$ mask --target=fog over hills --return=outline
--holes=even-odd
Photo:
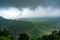
[[[22,18],[18,20],[20,20],[31,21],[39,21],[37,22],[42,21],[49,21],[60,22],[60,17],[37,17],[35,18]]]

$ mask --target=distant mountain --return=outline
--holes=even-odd
[[[8,20],[4,18],[0,16],[0,21],[6,20]]]
[[[39,21],[37,22],[42,21],[51,21],[56,22],[60,22],[60,17],[39,17],[41,18],[38,17],[36,18],[22,18],[19,20],[31,21]]]

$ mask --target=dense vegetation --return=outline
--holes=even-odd
[[[51,34],[47,35],[43,35],[43,36],[36,39],[32,39],[25,33],[20,33],[18,36],[20,37],[16,37],[12,35],[11,31],[10,31],[6,29],[2,29],[4,30],[0,30],[0,40],[60,40],[60,31],[53,31]]]

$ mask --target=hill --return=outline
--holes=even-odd
[[[14,33],[12,34],[14,35],[18,35],[20,33],[24,32],[28,34],[31,38],[37,38],[47,34],[51,34],[51,32],[56,30],[60,30],[60,18],[32,18],[34,19],[30,18],[26,19],[25,18],[18,20],[9,20],[2,17],[0,17],[0,30],[4,29],[2,28],[6,28]]]
[[[38,38],[44,35],[45,35],[49,34],[47,35],[51,34],[51,32],[56,30],[60,30],[60,23],[58,23],[50,21],[42,21],[38,22],[32,22],[34,23],[34,27],[32,31],[30,32],[30,36],[33,38]]]
[[[1,29],[6,28],[12,31],[15,36],[17,34],[23,32],[27,33],[31,31],[33,27],[34,26],[32,22],[30,22],[19,20],[11,20],[5,19],[2,17],[0,17],[0,30],[3,30]]]

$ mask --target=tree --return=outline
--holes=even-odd
[[[60,38],[60,31],[58,31],[58,35]]]
[[[57,31],[53,31],[52,34],[49,35],[49,40],[59,40],[58,33]]]
[[[0,30],[0,37],[3,36],[3,31]]]
[[[37,38],[39,39],[35,39],[37,40],[41,40],[41,38]]]
[[[57,34],[57,31],[53,31],[52,34],[53,35],[57,36],[58,32]]]
[[[44,35],[43,37],[42,35],[42,40],[48,40],[48,35]]]
[[[29,36],[26,34],[25,33],[21,33],[19,36],[19,40],[29,40]]]
[[[13,35],[11,35],[10,38],[12,40],[14,40],[15,39]]]
[[[49,36],[49,40],[59,40],[59,37],[55,36],[51,34]]]
[[[12,34],[11,33],[9,30],[5,29],[2,30],[4,31],[0,30],[0,36],[2,36],[6,37]]]

